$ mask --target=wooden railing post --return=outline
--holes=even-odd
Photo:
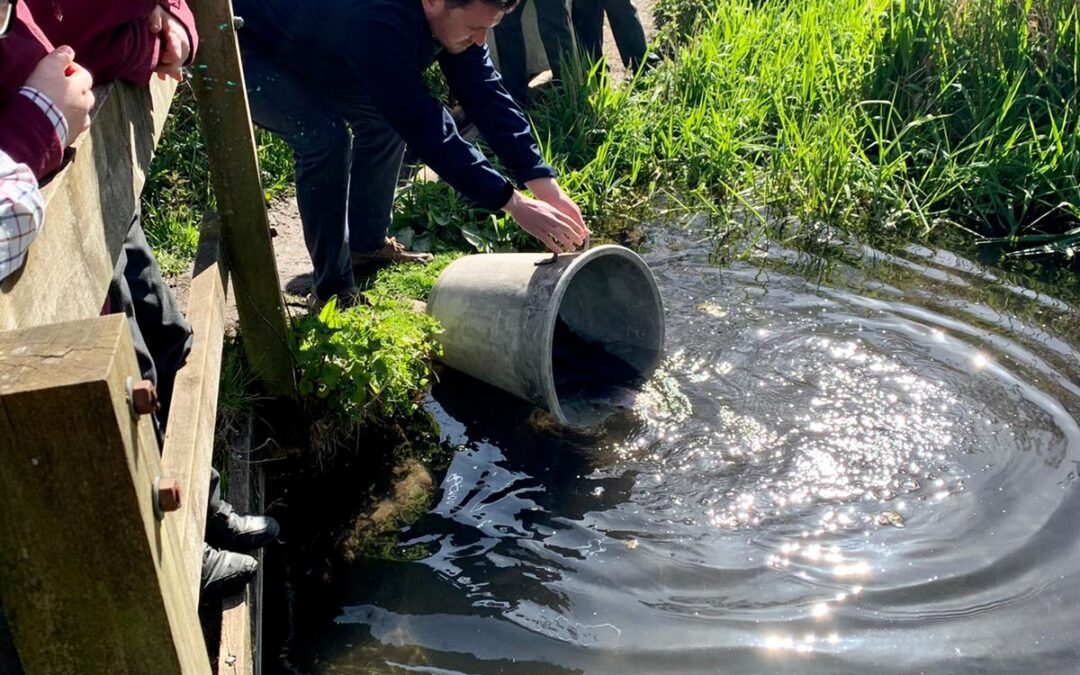
[[[25,671],[37,674],[107,673],[137,675],[210,674],[210,667],[177,532],[184,506],[177,512],[155,515],[154,482],[162,474],[157,440],[148,417],[135,414],[129,402],[129,381],[140,378],[127,322],[120,314],[0,333],[0,513],[0,597]]]
[[[209,157],[212,179],[243,337],[245,351],[249,364],[271,394],[296,398],[295,376],[288,339],[288,330],[262,187],[230,0],[196,0],[191,3],[197,20],[201,43],[193,81]]]

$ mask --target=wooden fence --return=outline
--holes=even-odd
[[[124,315],[99,316],[114,265],[141,194],[153,152],[167,116],[175,85],[156,81],[147,91],[117,83],[97,92],[99,101],[90,132],[77,142],[75,159],[45,187],[46,225],[21,271],[0,285],[0,558],[0,602],[25,673],[129,673],[133,675],[212,672],[197,610],[227,293],[235,293],[245,351],[264,388],[279,397],[296,395],[286,324],[259,175],[229,0],[192,1],[202,41],[195,81],[219,213],[203,223],[186,315],[195,332],[192,353],[177,377],[165,446],[160,447],[135,385],[141,379]],[[219,673],[253,673],[250,604],[235,599],[227,605]]]

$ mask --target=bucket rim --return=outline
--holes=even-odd
[[[569,419],[560,404],[555,385],[553,364],[554,330],[563,298],[571,282],[581,268],[598,258],[616,256],[630,261],[644,276],[660,314],[659,329],[659,351],[662,352],[666,339],[666,327],[663,318],[663,302],[652,271],[642,257],[627,247],[615,244],[606,244],[591,248],[585,251],[571,254],[574,258],[561,275],[550,297],[544,321],[540,372],[547,407],[559,423],[569,426],[580,426]]]

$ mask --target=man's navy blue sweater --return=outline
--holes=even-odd
[[[350,101],[375,106],[419,157],[449,184],[482,207],[497,211],[508,202],[515,187],[491,165],[479,150],[461,137],[448,111],[432,96],[421,75],[437,59],[451,91],[519,186],[534,178],[555,176],[554,170],[544,162],[526,117],[506,91],[492,63],[487,46],[473,46],[458,55],[445,52],[432,35],[420,0],[233,0],[236,11],[246,21],[240,39],[249,40],[281,64],[297,72],[312,83],[313,88],[347,108]]]

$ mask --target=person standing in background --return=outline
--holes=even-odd
[[[637,9],[631,0],[573,0],[572,21],[580,50],[591,63],[595,63],[603,57],[603,21],[606,13],[623,65],[635,72],[643,63],[647,49],[646,37]]]
[[[527,2],[532,2],[535,8],[539,34],[555,81],[561,80],[561,64],[563,56],[570,54],[573,47],[572,26],[566,0],[527,0],[505,16],[493,30],[498,49],[499,69],[505,87],[519,105],[527,107],[527,102],[529,76],[527,69],[526,51],[522,21],[523,12]]]

